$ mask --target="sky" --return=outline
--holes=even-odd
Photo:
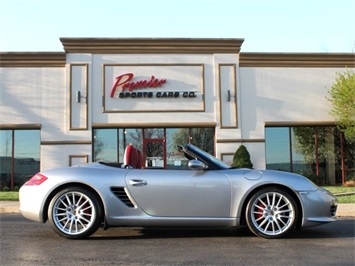
[[[355,53],[355,0],[350,0],[0,0],[0,52],[45,52],[49,51],[64,52],[59,37],[121,38],[216,38],[221,39],[238,38],[245,39],[240,52],[321,53]]]

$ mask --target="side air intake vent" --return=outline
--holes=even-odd
[[[124,188],[125,187],[111,187],[111,192],[127,206],[131,208],[135,207],[134,206],[134,205],[129,198]]]
[[[337,207],[338,206],[333,204],[330,209],[330,212],[332,217],[336,216]]]

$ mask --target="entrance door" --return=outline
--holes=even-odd
[[[143,147],[143,151],[145,162],[145,168],[166,168],[166,143],[165,139],[166,133],[165,129],[155,128],[151,128],[147,129],[144,129]]]

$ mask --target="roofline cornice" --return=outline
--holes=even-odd
[[[65,67],[66,61],[66,54],[63,52],[0,52],[0,67]]]
[[[60,38],[64,49],[68,53],[94,53],[105,54],[114,53],[137,54],[202,54],[225,53],[239,53],[244,39],[210,39],[168,38],[89,38]]]
[[[83,52],[89,53],[89,47],[92,48],[91,52],[109,53],[123,53],[129,49],[128,53],[175,53],[191,53],[195,54],[208,53],[238,53],[243,40],[241,39],[177,39],[182,42],[172,42],[170,46],[161,39],[143,39],[152,42],[147,42],[139,48],[138,46],[129,48],[129,44],[133,44],[131,39],[119,39],[120,41],[125,40],[119,48],[115,47],[110,50],[104,45],[93,49],[93,46],[77,47]],[[351,68],[355,67],[355,53],[245,53],[241,52],[239,58],[239,67],[320,67]],[[66,61],[66,52],[0,52],[0,67],[65,67]],[[165,51],[162,45],[165,43],[167,45]],[[79,45],[79,42],[73,42],[73,44]],[[94,40],[108,40],[106,39],[91,39]],[[199,42],[193,42],[193,40],[199,40]],[[152,44],[158,40],[159,43]],[[239,40],[240,45],[236,46]],[[159,51],[159,47],[164,50]],[[69,40],[78,40],[70,38]],[[113,41],[118,39],[109,39]],[[136,41],[141,39],[132,39]],[[167,41],[172,39],[163,39]],[[99,45],[98,41],[95,45]],[[73,52],[75,50],[68,49]],[[106,48],[106,50],[100,50]]]
[[[242,67],[313,67],[311,68],[320,67],[337,67],[341,68],[350,67],[355,67],[355,53],[245,53],[241,52],[239,59],[239,66]]]

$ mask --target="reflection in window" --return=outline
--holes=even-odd
[[[93,129],[93,161],[116,162],[122,163],[125,149],[127,145],[131,144],[136,148],[144,153],[142,159],[147,167],[153,167],[154,162],[152,160],[159,160],[159,167],[163,166],[169,169],[187,169],[188,162],[183,153],[179,152],[177,146],[192,143],[209,153],[214,155],[214,128],[127,128],[121,128],[117,129]],[[166,156],[161,159],[162,154]]]
[[[144,131],[144,137],[147,139],[163,139],[164,137],[164,129],[162,128],[145,128]]]
[[[341,134],[336,127],[271,127],[265,129],[267,169],[272,169],[288,171],[298,173],[304,175],[319,184],[330,184],[341,183],[342,176],[341,169],[341,151],[342,147],[341,140]]]
[[[190,129],[188,128],[179,128],[175,129],[168,129],[167,132],[170,132],[167,136],[169,140],[170,143],[174,146],[184,145],[190,143]]]
[[[0,182],[1,190],[7,190],[5,189],[16,190],[35,174],[40,171],[40,130],[0,130]]]
[[[203,150],[212,155],[214,155],[214,128],[192,128],[191,131],[191,143]]]
[[[117,129],[96,129],[93,131],[94,137],[93,153],[95,160],[95,161],[110,162],[117,162],[118,160],[118,138]]]
[[[310,127],[296,127],[291,129],[292,135],[292,172],[301,174],[305,174],[315,172],[314,167],[316,160],[316,150],[315,139],[314,128]]]
[[[290,137],[289,128],[271,128],[265,128],[266,148],[266,168],[269,169],[287,171],[291,171],[290,156]]]
[[[135,147],[140,150],[142,150],[143,146],[143,141],[142,143],[143,137],[143,129],[125,129],[124,132],[124,138],[122,144],[125,147],[130,144],[131,144]]]
[[[189,143],[189,129],[187,128],[169,128],[167,129],[166,130],[166,136],[167,156],[166,154],[167,164],[166,162],[167,169],[188,169],[188,161],[184,155],[184,153],[179,151],[178,147],[179,145],[183,145]]]
[[[13,156],[12,145],[13,140],[12,137],[12,130],[0,130],[0,182],[1,190],[4,190],[4,188],[10,188],[11,186],[12,165],[12,160]]]

